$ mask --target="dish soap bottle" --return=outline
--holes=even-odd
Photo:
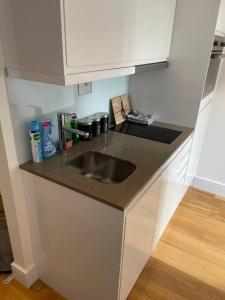
[[[43,156],[44,159],[51,157],[56,154],[56,147],[53,142],[51,137],[52,133],[52,124],[51,120],[40,120],[39,122],[40,124],[41,140]]]
[[[29,125],[29,133],[31,141],[31,147],[33,160],[35,163],[39,163],[43,161],[43,154],[42,149],[41,138],[39,122],[37,121],[31,121]]]

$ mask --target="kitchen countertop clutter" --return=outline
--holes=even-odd
[[[33,163],[31,161],[21,165],[20,168],[24,170],[68,188],[95,199],[120,210],[125,210],[142,189],[164,168],[171,157],[174,153],[185,141],[189,137],[193,130],[189,128],[155,122],[154,125],[183,132],[170,144],[166,144],[150,140],[113,131],[103,134],[88,142],[79,143],[68,152],[67,155],[57,155],[39,164]],[[122,160],[129,162],[137,167],[124,181],[117,183],[106,184],[102,182],[75,172],[73,167],[71,167],[71,161],[88,152],[98,152]],[[105,124],[102,123],[102,131]]]
[[[90,140],[94,137],[98,137],[99,135],[103,133],[107,133],[109,129],[109,113],[105,112],[99,112],[94,114],[78,120],[78,129],[82,130],[89,133],[89,138],[85,139],[80,139],[83,140]]]

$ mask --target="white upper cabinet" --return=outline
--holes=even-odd
[[[219,13],[217,21],[216,29],[221,32],[225,34],[225,0],[221,0],[220,9],[219,8]]]
[[[137,65],[165,61],[169,55],[176,4],[176,0],[95,0],[91,1],[79,0],[2,0],[0,9],[2,13],[1,18],[2,37],[5,50],[6,64],[9,76],[66,85],[92,80],[134,73],[134,66]]]
[[[76,69],[82,71],[91,71],[106,68],[112,68],[128,66],[166,60],[169,55],[175,8],[175,1],[156,0],[96,0],[92,1],[74,0],[64,0],[65,22],[65,31],[67,62],[67,67]]]

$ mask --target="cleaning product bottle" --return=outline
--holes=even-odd
[[[43,158],[43,154],[42,150],[41,139],[40,129],[39,122],[37,121],[31,121],[29,125],[29,133],[31,141],[31,147],[33,160],[35,163],[39,163],[42,162]]]
[[[73,113],[72,115],[71,122],[71,126],[73,129],[77,129],[78,125],[78,122],[76,113]],[[74,144],[75,144],[79,142],[79,135],[77,134],[72,134],[73,145]]]
[[[66,134],[66,148],[68,151],[71,147],[72,149],[73,144],[72,133],[68,132]],[[65,118],[65,127],[70,128],[72,128],[71,123],[72,115],[66,115]]]
[[[52,121],[50,120],[40,120],[39,123],[40,124],[41,140],[43,156],[44,159],[51,157],[56,154],[56,147],[52,140],[51,136],[52,134]]]

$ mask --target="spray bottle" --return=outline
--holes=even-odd
[[[43,161],[43,155],[41,141],[40,127],[38,121],[31,121],[29,125],[29,133],[31,141],[31,147],[33,160],[35,163],[39,163]]]
[[[52,140],[52,121],[50,120],[40,120],[39,123],[40,125],[41,141],[43,156],[44,159],[51,157],[56,154],[56,147],[53,141]]]

